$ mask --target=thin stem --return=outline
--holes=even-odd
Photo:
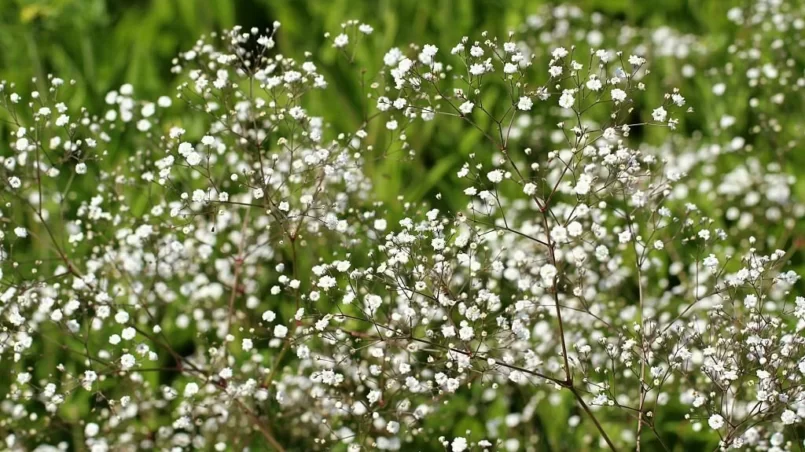
[[[567,388],[573,393],[581,407],[586,412],[593,422],[601,435],[610,448],[613,452],[617,452],[617,448],[609,437],[596,417],[592,411],[583,399],[582,395],[578,391],[576,388],[571,386],[572,387]]]

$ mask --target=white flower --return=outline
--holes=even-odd
[[[374,222],[374,229],[379,230],[377,231],[382,231],[386,230],[387,226],[387,221],[384,219],[376,219]]]
[[[459,331],[459,338],[463,341],[468,341],[472,339],[475,335],[473,328],[469,325],[466,324],[460,328]]]
[[[558,47],[553,50],[552,53],[553,58],[556,59],[562,58],[568,55],[569,52],[563,47]]]
[[[99,425],[91,422],[86,425],[85,428],[84,432],[86,436],[90,438],[94,437],[99,433],[100,429]]]
[[[403,58],[403,55],[399,48],[396,47],[389,50],[384,56],[384,64],[389,67],[394,66]]]
[[[115,320],[116,322],[121,324],[126,323],[129,319],[129,314],[125,311],[120,311],[115,314]]]
[[[262,315],[262,319],[267,322],[271,322],[272,321],[276,318],[276,314],[272,311],[270,310],[266,310]]]
[[[97,380],[97,376],[96,372],[87,369],[84,373],[82,380],[82,386],[84,389],[89,391],[91,388],[93,383]]]
[[[470,73],[473,75],[478,76],[484,74],[486,70],[484,65],[482,64],[474,64],[470,66]]]
[[[791,425],[797,422],[798,418],[795,412],[794,412],[790,410],[786,410],[782,413],[781,417],[781,421],[786,425]]]
[[[275,325],[273,332],[274,337],[281,338],[285,338],[288,332],[288,328],[283,325]]]
[[[549,286],[553,286],[554,282],[554,278],[555,278],[557,274],[557,270],[555,266],[551,264],[544,264],[540,269],[540,276],[545,284]]]
[[[127,353],[122,356],[120,361],[122,369],[127,370],[134,366],[136,362],[135,357],[132,355]]]
[[[520,98],[517,107],[518,109],[523,111],[527,111],[531,109],[533,105],[533,101],[529,98],[524,96]]]
[[[598,91],[602,89],[602,82],[597,78],[592,78],[587,81],[586,86],[589,89],[593,91]]]
[[[136,334],[136,330],[132,327],[128,327],[123,330],[121,334],[122,338],[126,340],[130,340],[134,338]]]
[[[179,154],[183,156],[187,156],[192,150],[193,152],[193,145],[188,142],[183,142],[178,146],[178,150]]]
[[[333,44],[334,47],[339,48],[345,47],[349,42],[349,38],[346,34],[342,33],[335,37]]]
[[[574,221],[569,224],[568,225],[567,230],[570,236],[574,237],[578,237],[579,236],[583,233],[583,229],[581,224],[577,221]]]
[[[569,109],[573,107],[575,100],[574,95],[572,90],[564,90],[559,100],[559,105],[564,108]]]
[[[199,388],[198,384],[194,382],[190,382],[185,386],[183,396],[184,394],[184,397],[188,398],[193,396],[199,392]]]
[[[578,195],[584,195],[588,194],[591,189],[592,177],[585,173],[580,176],[575,187],[574,188],[574,192]]]
[[[487,173],[487,179],[493,183],[500,183],[503,179],[503,177],[504,173],[500,170],[494,170]]]
[[[468,447],[467,440],[462,437],[458,437],[453,440],[451,447],[452,452],[464,452]]]
[[[466,115],[471,113],[474,106],[474,102],[466,101],[459,106],[459,110],[462,114]]]
[[[364,300],[366,307],[370,314],[374,314],[381,305],[382,303],[382,299],[380,296],[373,294],[367,294]]]
[[[192,151],[186,156],[186,159],[189,165],[198,165],[201,161],[201,156],[198,152]]]
[[[423,47],[422,53],[427,56],[431,58],[435,56],[436,55],[438,51],[438,47],[434,45],[430,44],[425,44]]]
[[[626,92],[618,88],[616,88],[611,91],[611,96],[615,104],[619,104],[625,100],[627,96]]]
[[[723,427],[724,425],[724,420],[722,416],[718,414],[714,414],[708,419],[708,423],[711,428],[715,430],[717,430]]]
[[[656,121],[660,122],[664,122],[665,121],[667,117],[667,113],[665,109],[661,106],[658,108],[653,110],[652,115],[653,119]]]
[[[628,60],[631,65],[635,66],[639,66],[645,63],[645,59],[639,56],[635,55],[631,55]]]
[[[562,243],[566,242],[568,237],[568,233],[566,228],[562,226],[555,226],[550,233],[551,239],[555,242]]]

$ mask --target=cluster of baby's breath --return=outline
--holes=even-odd
[[[390,48],[369,94],[372,107],[356,130],[339,131],[306,110],[308,93],[329,88],[313,54],[285,56],[274,47],[280,23],[268,30],[239,28],[204,37],[173,61],[173,72],[182,80],[175,93],[152,100],[138,99],[131,84],[106,95],[106,112],[71,111],[64,102],[72,84],[51,76],[40,93],[0,83],[0,98],[13,131],[2,154],[2,289],[0,293],[0,360],[11,380],[3,380],[0,425],[8,450],[25,450],[44,445],[100,451],[149,449],[392,450],[427,447],[451,450],[533,450],[535,406],[574,404],[566,428],[584,430],[577,448],[665,448],[662,422],[704,434],[724,449],[790,450],[795,443],[792,427],[804,418],[805,300],[796,293],[799,277],[789,266],[791,242],[805,210],[795,199],[789,168],[757,150],[783,157],[798,144],[795,135],[781,128],[776,108],[786,103],[801,106],[802,75],[794,72],[794,46],[805,15],[763,0],[750,8],[728,12],[735,25],[764,30],[730,47],[727,68],[694,67],[697,58],[720,51],[667,28],[652,31],[612,27],[599,15],[585,20],[575,7],[549,8],[526,22],[524,35],[466,37],[447,50],[428,44]],[[429,121],[459,121],[483,142],[455,169],[466,203],[451,210],[403,202],[401,218],[379,202],[364,164],[377,156],[376,141],[414,153],[407,134]],[[677,80],[700,79],[718,96],[749,89],[748,104],[759,113],[742,118],[706,110],[707,130],[687,137],[674,131],[700,108],[684,89],[654,77],[653,61],[680,64]],[[472,413],[498,402],[506,415],[490,415],[480,432],[439,428],[437,419],[463,394],[473,397]],[[327,41],[350,61],[373,27],[351,20]],[[748,123],[752,138],[730,133],[737,120]],[[754,54],[752,47],[768,41],[779,55]],[[61,430],[81,432],[68,442]],[[654,130],[659,140],[639,140]]]

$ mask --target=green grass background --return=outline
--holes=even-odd
[[[375,26],[376,39],[358,55],[359,65],[370,74],[377,73],[384,52],[393,45],[432,43],[445,50],[455,45],[465,34],[477,39],[483,29],[500,38],[522,26],[527,16],[538,12],[541,6],[554,3],[543,0],[145,0],[0,0],[0,78],[16,82],[22,87],[29,86],[32,75],[43,81],[49,72],[78,82],[72,102],[100,111],[105,93],[125,83],[133,83],[139,98],[150,98],[169,93],[177,83],[170,71],[170,60],[180,51],[188,49],[201,34],[235,25],[266,27],[278,19],[283,25],[278,41],[279,51],[292,56],[323,49],[320,65],[332,87],[309,101],[309,110],[319,115],[337,108],[338,114],[326,114],[337,130],[353,130],[361,123],[360,69],[346,63],[325,43],[324,32],[337,32],[342,21],[355,18]],[[438,137],[452,137],[461,124],[442,121],[438,136],[430,126],[410,135],[413,148],[422,150],[415,161],[403,168],[394,159],[370,167],[382,198],[391,201],[403,192],[413,201],[442,194],[444,204],[460,203],[453,179],[447,176],[480,141],[478,133],[465,133],[461,142],[446,141]],[[614,22],[644,27],[665,25],[723,42],[730,38],[719,30],[726,25],[726,10],[739,0],[674,0],[650,1],[612,0],[582,0],[574,3],[587,13],[599,12]],[[417,185],[405,182],[417,174]],[[656,99],[663,94],[659,91],[650,95]],[[693,99],[707,105],[709,99]]]

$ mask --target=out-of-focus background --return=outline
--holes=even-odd
[[[71,102],[100,111],[106,92],[132,82],[139,98],[150,98],[170,92],[178,82],[170,71],[171,61],[179,52],[188,49],[199,36],[236,25],[264,28],[279,20],[283,25],[277,39],[280,52],[295,56],[322,50],[317,63],[333,88],[314,99],[308,108],[315,113],[338,106],[339,114],[333,116],[334,126],[353,131],[361,122],[362,97],[359,90],[360,69],[375,75],[382,62],[382,54],[392,46],[431,43],[447,51],[465,34],[487,32],[492,36],[505,37],[509,31],[522,31],[549,47],[586,39],[576,35],[572,25],[601,21],[604,34],[629,45],[641,39],[633,36],[647,30],[646,40],[653,41],[667,53],[695,53],[693,41],[706,42],[712,48],[724,48],[723,58],[731,42],[750,37],[749,27],[735,27],[726,16],[731,7],[745,7],[745,0],[674,0],[652,1],[614,0],[579,0],[572,3],[537,0],[324,0],[0,0],[0,77],[30,89],[32,76],[42,80],[50,73],[78,82]],[[392,167],[377,168],[385,183],[378,187],[392,201],[402,190],[414,200],[442,193],[442,203],[461,202],[451,191],[451,178],[445,177],[475,145],[478,137],[470,133],[462,143],[442,143],[432,129],[424,128],[413,137],[412,145],[420,150],[415,173],[403,174]],[[752,92],[732,92],[714,102],[710,89],[712,78],[680,79],[680,67],[671,59],[666,68],[654,67],[669,85],[682,87],[697,112],[687,116],[681,130],[708,133],[705,118],[717,118],[728,112],[736,118],[737,128],[747,124],[747,104]],[[354,19],[374,25],[376,31],[371,43],[361,48],[356,65],[347,65],[326,40],[325,32],[337,32],[344,21]],[[567,24],[556,23],[547,10],[566,7]],[[668,85],[656,84],[646,101],[658,100]],[[551,33],[568,26],[563,41],[551,43]],[[421,182],[411,187],[404,182],[417,174]],[[674,38],[663,39],[667,30],[674,30]]]
[[[541,6],[564,3],[544,0],[435,0],[426,2],[407,0],[42,0],[1,0],[0,5],[0,46],[0,78],[22,82],[32,75],[42,76],[52,71],[65,78],[76,78],[89,101],[100,102],[104,93],[130,81],[144,94],[160,94],[171,84],[170,61],[179,51],[189,48],[199,35],[235,25],[266,27],[279,19],[284,29],[279,40],[281,50],[290,54],[313,49],[324,42],[324,33],[339,30],[339,24],[348,19],[357,19],[374,25],[389,45],[412,42],[429,42],[450,48],[468,31],[487,31],[492,35],[501,36],[524,25],[528,17],[537,13]],[[586,13],[597,12],[632,26],[668,26],[694,34],[718,34],[727,22],[725,13],[731,5],[743,2],[728,0],[702,1],[686,0],[644,1],[622,0],[580,0],[571,3]]]

